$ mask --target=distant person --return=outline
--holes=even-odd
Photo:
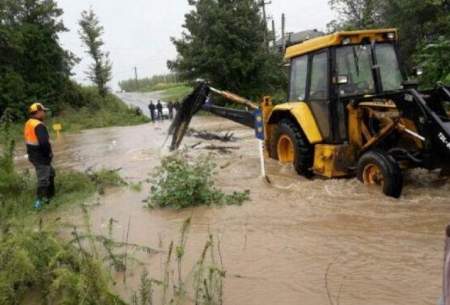
[[[167,105],[169,113],[169,119],[172,120],[174,116],[174,103],[170,101]]]
[[[163,120],[163,107],[159,99],[156,105],[157,112],[158,116],[158,120]]]
[[[154,101],[151,101],[148,107],[149,108],[150,116],[152,122],[155,122],[155,115],[156,107],[153,102]]]
[[[41,103],[33,103],[28,110],[30,119],[26,122],[24,130],[24,138],[26,145],[28,157],[29,160],[35,168],[37,177],[37,197],[33,205],[35,209],[39,209],[43,207],[43,205],[48,204],[55,194],[55,186],[54,182],[55,178],[55,171],[52,165],[53,154],[48,131],[43,122],[45,118],[47,109]]]
[[[174,106],[177,113],[180,109],[181,105],[180,101],[176,101]]]

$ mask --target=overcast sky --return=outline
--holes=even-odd
[[[83,61],[74,69],[76,81],[87,83],[84,72],[90,63],[85,53],[78,34],[78,21],[83,10],[93,7],[105,29],[104,39],[105,43],[105,50],[109,51],[113,65],[113,80],[109,86],[118,89],[118,81],[134,77],[133,67],[137,66],[139,77],[149,76],[167,72],[166,61],[176,57],[176,51],[170,40],[171,36],[179,37],[181,32],[185,14],[191,9],[188,5],[186,0],[132,0],[123,1],[115,0],[56,0],[65,13],[63,17],[65,25],[70,31],[61,35],[61,40],[65,48],[75,53]],[[298,31],[315,28],[323,31],[327,24],[334,16],[328,6],[328,0],[272,0],[272,4],[268,6],[268,15],[275,18],[278,33],[281,25],[281,14],[285,11],[287,18],[287,31]]]

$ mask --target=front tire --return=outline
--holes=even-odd
[[[393,157],[382,151],[374,150],[366,153],[359,159],[357,170],[357,176],[360,181],[367,185],[377,186],[382,189],[383,193],[389,197],[398,198],[401,196],[403,185],[403,176],[400,167]]]
[[[312,168],[314,155],[313,148],[300,128],[290,120],[286,119],[280,121],[273,135],[270,147],[271,157],[283,163],[289,163],[293,164],[296,171],[299,175],[309,178],[313,176]]]

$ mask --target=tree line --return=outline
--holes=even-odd
[[[126,80],[119,84],[124,91],[133,91],[138,88],[153,88],[160,82],[194,81],[199,78],[208,80],[218,87],[237,92],[249,98],[278,94],[287,90],[287,74],[283,64],[283,56],[268,46],[267,39],[272,36],[264,19],[262,0],[189,0],[192,9],[185,15],[184,30],[180,38],[171,38],[179,56],[167,63],[173,74],[156,76],[141,80]],[[71,79],[73,67],[80,61],[76,55],[62,47],[58,36],[67,30],[62,21],[63,12],[54,0],[0,0],[0,115],[8,108],[17,120],[26,117],[26,106],[35,101],[41,101],[57,112],[67,105],[78,107],[89,106],[89,100],[83,93],[83,88]],[[339,18],[329,23],[328,31],[385,27],[395,27],[399,29],[401,47],[400,54],[405,67],[410,70],[416,66],[424,67],[423,83],[429,86],[438,81],[450,82],[450,0],[329,0],[330,7],[339,13]],[[80,16],[79,29],[80,36],[92,61],[86,76],[96,85],[100,95],[105,96],[108,91],[107,85],[111,78],[112,65],[102,39],[104,30],[94,12],[88,9]],[[293,13],[291,18],[301,18],[301,13]]]
[[[192,8],[185,18],[184,31],[181,38],[172,40],[178,52],[178,58],[168,62],[168,67],[186,80],[192,81],[198,78],[207,79],[217,86],[237,92],[250,98],[257,98],[268,94],[275,95],[281,91],[287,91],[286,71],[282,67],[282,55],[267,47],[267,37],[271,36],[266,26],[261,1],[249,0],[198,0],[189,2]],[[430,86],[439,81],[450,83],[450,0],[329,0],[330,7],[338,12],[339,18],[328,23],[328,31],[367,29],[391,27],[398,28],[400,37],[400,57],[404,67],[410,72],[416,67],[421,67],[425,70],[421,80],[425,86]],[[301,13],[292,13],[291,18],[302,18]]]
[[[414,67],[421,67],[425,71],[421,79],[424,84],[430,86],[439,81],[450,84],[450,0],[330,0],[329,3],[332,9],[339,12],[339,19],[333,21],[328,25],[329,31],[380,28],[387,27],[398,28],[400,40],[400,57],[405,67],[410,70]]]
[[[89,106],[89,101],[82,87],[71,79],[73,67],[79,62],[79,58],[71,52],[63,48],[59,40],[59,34],[68,31],[62,20],[63,12],[54,0],[1,0],[0,5],[0,117],[8,108],[10,116],[16,120],[25,119],[27,106],[34,102],[39,101],[49,106],[53,111],[58,112],[66,105],[74,107]],[[106,85],[111,78],[111,64],[106,53],[102,51],[103,43],[101,39],[103,29],[94,13],[90,10],[84,12],[80,19],[80,36],[92,58],[94,63],[87,72],[88,76],[98,88],[100,94],[104,96],[107,92]]]
[[[170,84],[176,84],[180,82],[180,78],[177,74],[173,73],[168,74],[154,75],[153,76],[140,79],[132,79],[124,80],[119,82],[119,86],[123,91],[128,92],[145,92],[158,90],[165,85]]]

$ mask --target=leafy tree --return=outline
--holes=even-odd
[[[273,92],[285,85],[285,77],[281,68],[281,57],[267,49],[265,45],[265,24],[261,15],[260,1],[248,0],[235,1],[231,0],[190,0],[189,3],[194,9],[186,15],[184,27],[186,30],[180,39],[171,38],[178,52],[178,59],[168,62],[168,67],[187,80],[194,80],[198,78],[209,80],[216,86],[230,90],[252,98]]]
[[[395,27],[399,29],[400,38],[401,56],[405,64],[410,67],[420,64],[417,60],[418,56],[426,45],[433,43],[442,36],[450,37],[450,11],[444,7],[446,1],[438,0],[399,0],[389,1],[385,0],[384,7],[384,16],[386,26]]]
[[[340,21],[334,20],[328,26],[331,31],[334,31],[338,29],[367,29],[376,27],[383,23],[382,12],[382,1],[378,0],[329,0],[329,4],[333,10],[335,10],[339,13]]]
[[[20,118],[26,116],[26,109],[29,104],[37,100],[47,104],[55,110],[59,109],[62,102],[62,96],[69,81],[70,71],[75,61],[75,57],[60,46],[58,34],[67,30],[60,18],[63,13],[54,0],[1,0],[0,6],[0,115],[7,109],[11,110],[15,118]]]
[[[339,10],[339,20],[329,24],[330,30],[349,29],[359,29],[379,27],[394,27],[399,30],[400,42],[400,56],[404,64],[408,69],[418,65],[425,67],[424,83],[430,85],[437,81],[449,81],[450,68],[448,64],[448,47],[450,43],[450,1],[446,0],[329,0],[330,7]]]
[[[98,88],[100,94],[105,97],[108,92],[107,84],[112,78],[112,64],[109,59],[109,53],[102,52],[102,47],[104,43],[101,37],[104,32],[103,26],[101,26],[98,18],[92,9],[88,11],[83,11],[79,24],[81,28],[79,32],[81,39],[87,47],[86,53],[90,55],[93,60],[93,64],[89,67],[89,71],[87,73],[88,77]]]

